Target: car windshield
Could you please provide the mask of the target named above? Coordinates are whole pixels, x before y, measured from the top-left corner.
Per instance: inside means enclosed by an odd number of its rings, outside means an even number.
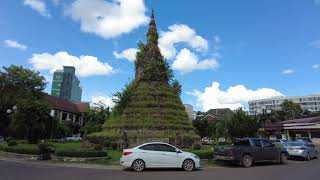
[[[289,146],[287,147],[294,146],[304,146],[304,143],[300,142],[288,142],[284,144],[286,145],[284,146]]]
[[[308,138],[303,138],[298,140],[303,141],[310,143],[313,142]]]
[[[243,139],[245,140],[239,140],[234,143],[235,146],[250,146],[251,145],[249,140],[247,139]]]

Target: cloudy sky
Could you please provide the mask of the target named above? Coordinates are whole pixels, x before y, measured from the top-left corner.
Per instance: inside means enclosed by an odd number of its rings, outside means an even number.
[[[286,0],[270,0],[266,1],[246,0],[239,1],[229,0],[204,0],[200,2],[195,0],[182,1],[178,0],[38,0],[7,0],[0,2],[0,66],[21,65],[41,72],[47,79],[48,83],[46,91],[51,92],[52,73],[64,65],[70,65],[75,66],[83,88],[83,101],[102,101],[112,106],[112,94],[122,89],[126,83],[134,78],[134,65],[136,49],[138,41],[144,41],[151,9],[155,9],[156,21],[160,37],[159,44],[162,54],[167,60],[173,69],[176,77],[182,84],[182,99],[184,103],[192,104],[196,110],[227,107],[234,109],[241,107],[247,107],[248,100],[278,96],[304,95],[320,93],[320,0],[303,0],[298,1]]]

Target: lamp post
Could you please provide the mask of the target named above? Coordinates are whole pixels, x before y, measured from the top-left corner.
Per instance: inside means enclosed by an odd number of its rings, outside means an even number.
[[[50,139],[52,139],[53,135],[53,129],[54,131],[53,125],[54,127],[54,121],[53,123],[54,119],[54,115],[55,111],[53,110],[52,109],[50,113],[51,121],[51,128]]]

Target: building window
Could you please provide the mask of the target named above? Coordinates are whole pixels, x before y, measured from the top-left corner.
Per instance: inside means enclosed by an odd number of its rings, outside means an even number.
[[[67,117],[68,113],[63,112],[62,115],[62,120],[67,120]]]
[[[69,114],[69,120],[73,121],[73,119],[74,115],[73,114]]]

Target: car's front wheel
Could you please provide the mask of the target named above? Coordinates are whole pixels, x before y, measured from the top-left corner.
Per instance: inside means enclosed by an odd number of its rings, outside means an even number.
[[[242,159],[242,165],[247,168],[252,166],[253,162],[253,160],[251,156],[249,155],[244,155]]]
[[[306,159],[308,161],[312,160],[311,159],[310,153],[308,153]]]
[[[280,158],[280,164],[284,164],[283,165],[287,164],[287,163],[288,159],[287,161],[288,157],[285,153],[281,153]]]
[[[188,159],[184,161],[182,166],[183,170],[188,171],[193,171],[195,167],[195,164],[193,160],[189,159]]]
[[[145,162],[143,160],[139,159],[135,160],[132,164],[132,169],[137,172],[142,172],[145,168]]]

